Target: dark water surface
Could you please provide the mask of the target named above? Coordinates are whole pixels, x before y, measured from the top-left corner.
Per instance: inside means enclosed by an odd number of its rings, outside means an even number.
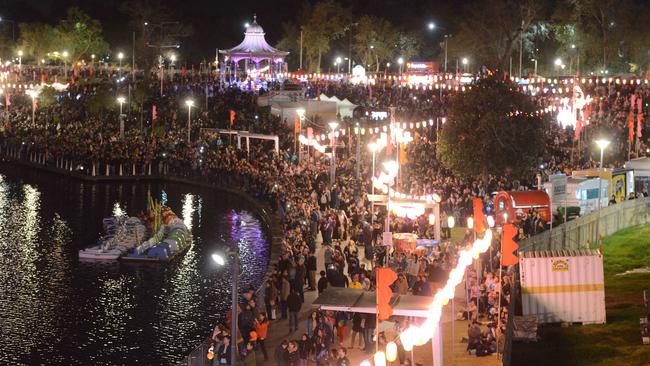
[[[92,184],[0,163],[0,364],[59,365],[166,365],[179,360],[208,335],[215,323],[224,319],[230,302],[230,272],[228,268],[218,268],[209,255],[226,245],[239,242],[243,272],[241,280],[244,285],[259,285],[268,265],[269,250],[265,227],[248,203],[226,193],[177,184],[154,183]],[[173,263],[165,265],[122,263],[87,263],[78,261],[78,250],[95,243],[101,230],[101,219],[120,209],[133,216],[146,207],[147,189],[156,197],[166,196],[169,205],[192,230],[194,241],[188,252]]]

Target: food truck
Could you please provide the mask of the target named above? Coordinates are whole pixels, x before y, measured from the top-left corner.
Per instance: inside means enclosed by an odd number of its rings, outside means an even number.
[[[521,221],[529,210],[536,209],[547,224],[551,219],[551,209],[549,196],[546,191],[513,191],[509,192],[501,191],[495,196],[494,201],[495,222],[501,226],[503,223],[512,222],[516,223]]]
[[[634,176],[634,172],[632,169],[622,168],[617,168],[615,169],[592,169],[573,171],[571,176],[576,177],[596,178],[601,177],[603,180],[603,186],[607,181],[607,202],[614,195],[616,202],[620,202],[626,199],[631,193],[635,192]]]

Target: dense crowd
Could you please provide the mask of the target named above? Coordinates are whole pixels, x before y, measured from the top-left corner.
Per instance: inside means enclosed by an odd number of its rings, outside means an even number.
[[[280,365],[306,365],[308,361],[323,365],[348,365],[348,350],[357,347],[371,353],[408,326],[406,318],[396,320],[394,334],[376,333],[376,315],[327,311],[313,311],[304,329],[299,329],[298,314],[303,306],[305,290],[322,292],[326,287],[346,287],[374,291],[376,266],[390,266],[398,275],[392,291],[403,295],[432,296],[445,283],[447,273],[456,263],[455,253],[474,240],[470,233],[456,243],[438,243],[433,247],[409,251],[394,250],[381,243],[386,210],[374,209],[367,196],[370,192],[371,156],[364,148],[359,162],[350,148],[338,158],[333,182],[328,174],[330,161],[325,154],[310,154],[298,163],[291,131],[286,122],[257,106],[256,94],[229,87],[212,78],[175,78],[166,82],[160,96],[158,80],[132,82],[116,71],[91,75],[82,75],[63,93],[43,92],[32,124],[32,104],[28,96],[17,93],[7,98],[11,103],[3,117],[2,146],[17,146],[49,156],[73,159],[76,167],[95,163],[145,165],[155,161],[164,163],[172,173],[220,182],[233,176],[250,192],[268,201],[280,215],[285,235],[274,275],[267,279],[260,305],[253,289],[245,293],[240,302],[238,354],[246,365],[255,365],[258,348],[266,361],[272,357]],[[412,194],[439,194],[441,198],[441,221],[444,237],[450,238],[446,217],[451,215],[461,224],[471,214],[473,197],[484,198],[487,207],[492,191],[534,188],[535,176],[528,181],[513,181],[507,177],[489,176],[486,181],[460,179],[444,168],[436,158],[437,127],[414,136],[407,149],[408,162],[403,168],[400,190]],[[471,321],[467,335],[468,349],[480,356],[494,352],[506,321],[512,283],[511,274],[502,273],[497,250],[486,253],[480,273],[469,269],[465,283],[468,301],[457,317]],[[404,89],[388,84],[371,88],[344,83],[316,82],[306,84],[306,96],[314,97],[323,92],[371,108],[395,107],[400,118],[415,120],[445,117],[451,95],[434,90]],[[613,134],[616,146],[625,146],[627,140],[626,110],[631,92],[646,100],[649,91],[644,87],[599,86],[590,91],[594,96],[591,123],[582,129],[583,140],[605,128]],[[540,161],[540,175],[594,166],[587,148],[576,149],[573,130],[553,125],[547,133],[547,147]],[[240,150],[228,136],[202,130],[222,128],[280,135],[280,154],[272,154],[270,142],[254,143],[249,151]],[[391,216],[391,232],[417,233],[420,238],[433,238],[435,231],[425,215],[413,219]],[[232,339],[227,326],[215,327],[212,351],[215,364],[229,364]],[[287,320],[292,337],[273,350],[267,350],[265,344],[271,324]],[[522,225],[522,236],[544,230],[546,224],[532,211]],[[186,99],[194,99],[198,110],[192,122],[192,143],[186,142],[187,114]],[[133,95],[125,116],[119,116],[115,96],[127,94]],[[553,95],[536,97],[539,105],[550,105]],[[119,118],[125,119],[125,138],[119,138]],[[411,362],[400,347],[400,365]],[[318,268],[317,248],[323,256],[324,268]],[[357,178],[356,163],[362,173]]]

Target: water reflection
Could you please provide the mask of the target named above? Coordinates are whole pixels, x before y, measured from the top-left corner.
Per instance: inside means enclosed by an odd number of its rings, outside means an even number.
[[[215,267],[209,255],[225,245],[239,245],[242,257],[242,286],[259,285],[268,263],[268,247],[264,230],[257,217],[242,203],[229,196],[218,195],[211,191],[176,185],[152,184],[88,185],[0,166],[0,219],[0,364],[46,364],[50,365],[91,364],[159,364],[178,361],[208,334],[215,322],[224,320],[229,304],[229,270]],[[77,258],[78,250],[95,243],[101,230],[101,219],[121,210],[133,215],[146,208],[146,195],[149,189],[154,197],[161,197],[164,188],[169,205],[192,230],[194,243],[185,256],[169,266],[122,264],[81,264]],[[233,222],[234,215],[241,220]]]

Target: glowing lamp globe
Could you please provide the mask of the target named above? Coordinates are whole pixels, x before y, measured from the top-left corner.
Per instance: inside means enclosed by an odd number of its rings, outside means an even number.
[[[377,366],[386,366],[386,357],[384,353],[385,352],[380,351],[374,354],[374,365]]]
[[[397,346],[395,342],[389,342],[386,346],[386,360],[390,362],[392,362],[396,360],[397,356]]]

